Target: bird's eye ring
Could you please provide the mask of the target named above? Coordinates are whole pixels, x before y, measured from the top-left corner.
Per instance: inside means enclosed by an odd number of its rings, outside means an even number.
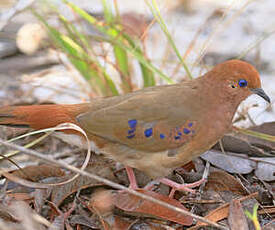
[[[238,81],[238,85],[241,87],[246,87],[247,85],[247,81],[245,79],[241,79]]]

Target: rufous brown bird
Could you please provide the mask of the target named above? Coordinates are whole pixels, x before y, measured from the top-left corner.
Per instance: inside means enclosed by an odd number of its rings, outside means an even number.
[[[116,161],[123,163],[126,167],[130,180],[132,188],[136,188],[135,179],[130,167],[138,169],[144,172],[152,178],[164,178],[158,180],[179,190],[186,190],[186,185],[177,184],[163,177],[167,175],[174,169],[187,163],[213,146],[227,132],[231,130],[233,117],[239,104],[250,95],[254,93],[260,96],[268,102],[271,101],[261,87],[260,77],[256,69],[251,65],[245,62],[237,60],[230,60],[216,66],[204,75],[195,79],[178,84],[151,87],[136,91],[125,95],[94,99],[88,104],[56,105],[9,106],[0,108],[0,124],[5,125],[30,127],[36,129],[52,127],[65,122],[71,122],[76,124],[86,131],[89,138],[93,144],[94,150],[102,153]]]

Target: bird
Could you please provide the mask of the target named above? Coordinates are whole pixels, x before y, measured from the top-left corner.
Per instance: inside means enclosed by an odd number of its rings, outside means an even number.
[[[240,60],[233,59],[216,65],[210,71],[199,77],[176,84],[149,87],[126,94],[117,96],[96,98],[87,103],[78,104],[13,106],[5,106],[0,108],[0,125],[5,125],[19,127],[29,127],[35,129],[42,129],[56,126],[62,123],[73,123],[79,126],[86,132],[95,152],[99,152],[112,159],[125,165],[130,181],[130,187],[136,189],[137,185],[132,168],[138,169],[150,177],[170,186],[175,190],[190,191],[191,186],[196,186],[200,183],[186,184],[179,184],[165,177],[175,169],[189,162],[209,149],[227,133],[231,131],[233,117],[240,103],[252,94],[257,94],[270,104],[270,99],[261,87],[260,73],[250,64]],[[63,131],[69,135],[82,135],[72,131]]]

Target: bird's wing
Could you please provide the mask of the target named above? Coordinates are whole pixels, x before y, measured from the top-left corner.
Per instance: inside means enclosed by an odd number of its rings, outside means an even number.
[[[133,93],[122,96],[107,98],[98,103],[95,111],[92,105],[89,112],[79,115],[77,119],[83,128],[91,134],[106,138],[111,141],[120,143],[131,147],[135,149],[153,152],[162,151],[179,147],[188,141],[194,134],[194,129],[196,126],[195,115],[192,114],[193,108],[193,103],[186,104],[193,94],[191,89],[187,86],[180,84],[175,85],[155,87],[138,91]]]

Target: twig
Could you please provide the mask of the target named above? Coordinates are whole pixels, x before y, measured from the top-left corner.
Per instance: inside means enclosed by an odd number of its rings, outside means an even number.
[[[237,59],[241,59],[245,57],[247,54],[248,53],[257,46],[265,40],[275,33],[275,30],[270,30],[272,31],[265,32],[260,36],[251,44],[244,50],[241,52],[237,58]]]
[[[256,1],[254,0],[247,0],[238,11],[235,12],[231,17],[227,18],[226,18],[228,14],[232,8],[235,2],[236,1],[233,1],[224,14],[221,19],[215,27],[215,28],[204,43],[202,47],[198,57],[196,59],[192,67],[192,68],[198,64],[201,60],[207,51],[211,44],[217,36],[217,34],[221,33],[224,29],[224,28],[228,28],[231,23],[238,17],[242,14],[245,9],[251,2]]]
[[[164,202],[143,194],[131,189],[121,185],[113,182],[109,180],[88,172],[81,170],[62,161],[49,158],[43,154],[33,150],[27,149],[18,145],[12,144],[0,139],[0,144],[4,145],[11,148],[16,149],[26,154],[43,160],[49,163],[51,163],[67,169],[83,176],[86,176],[95,180],[102,182],[107,185],[117,189],[126,191],[131,194],[137,196],[141,198],[155,203],[171,210],[181,213],[181,214],[190,216],[200,221],[216,227],[216,228],[224,230],[228,230],[228,228],[220,225],[214,222],[200,216],[191,213],[187,211]]]
[[[233,126],[233,131],[237,133],[241,133],[246,135],[258,138],[264,140],[272,142],[275,142],[275,136],[263,133],[250,130],[236,127],[237,126]]]

